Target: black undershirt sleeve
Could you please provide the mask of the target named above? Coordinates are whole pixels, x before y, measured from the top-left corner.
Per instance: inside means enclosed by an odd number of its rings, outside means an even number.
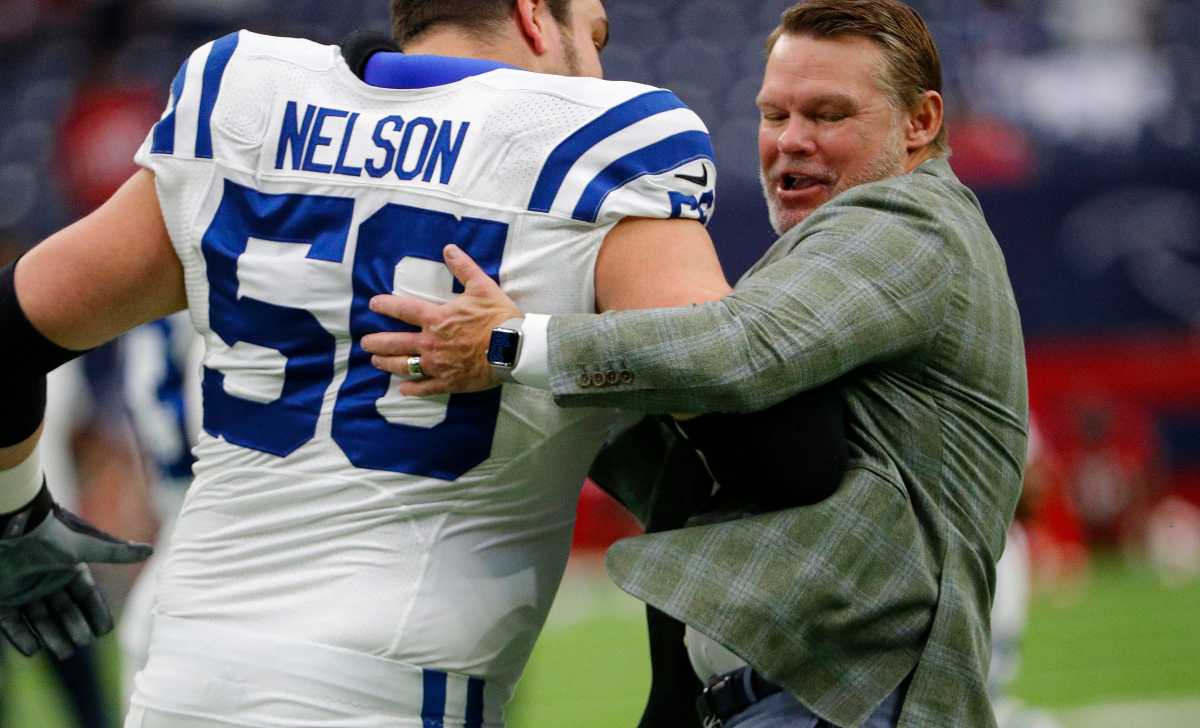
[[[15,275],[16,261],[0,270],[0,341],[4,342],[4,355],[0,357],[0,447],[8,447],[21,443],[35,433],[43,420],[46,398],[46,374],[83,353],[66,349],[53,343],[34,328],[22,310],[15,291]]]

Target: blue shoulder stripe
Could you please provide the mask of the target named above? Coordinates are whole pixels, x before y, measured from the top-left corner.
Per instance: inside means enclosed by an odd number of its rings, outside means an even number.
[[[661,174],[701,158],[714,159],[710,136],[703,131],[687,131],[672,136],[616,160],[593,179],[584,191],[572,215],[574,219],[594,224],[607,197],[633,180],[643,176]]]
[[[174,154],[176,121],[176,109],[184,91],[188,64],[186,59],[172,83],[170,104],[171,108],[168,114],[154,126],[151,154]]]
[[[364,81],[373,86],[398,89],[420,89],[452,84],[473,76],[504,68],[515,68],[507,64],[487,60],[428,55],[409,55],[399,52],[376,52],[368,59],[364,74]]]
[[[211,119],[219,95],[222,79],[230,60],[238,45],[240,33],[234,32],[216,41],[211,50],[204,69],[195,152],[196,158],[213,159]]]
[[[483,728],[484,714],[484,681],[478,678],[470,677],[468,681],[467,699],[464,728]]]
[[[421,715],[423,728],[443,728],[446,705],[448,675],[444,672],[426,669],[423,672],[423,697]]]
[[[587,152],[608,137],[649,117],[686,106],[672,93],[664,90],[657,90],[642,95],[616,106],[575,132],[561,143],[549,156],[543,168],[531,198],[529,210],[536,212],[549,212],[559,191],[573,166]]]

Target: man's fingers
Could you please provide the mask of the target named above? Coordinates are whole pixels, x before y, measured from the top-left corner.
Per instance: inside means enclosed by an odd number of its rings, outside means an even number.
[[[79,607],[94,634],[98,636],[102,636],[112,631],[114,625],[109,611],[87,567],[81,564],[74,579],[67,585],[67,592],[71,598]]]
[[[392,357],[408,356],[420,351],[418,347],[418,340],[421,334],[415,333],[378,333],[364,336],[361,341],[362,347],[368,352],[377,356]]]
[[[41,651],[41,644],[24,619],[17,610],[7,609],[0,611],[0,631],[19,652],[27,657],[31,657]]]
[[[65,591],[59,591],[50,595],[46,600],[51,610],[57,617],[74,646],[78,648],[87,647],[93,640],[93,632],[81,609]]]
[[[65,509],[57,509],[50,525],[51,531],[48,536],[57,540],[60,545],[73,551],[75,560],[81,562],[124,564],[141,562],[153,555],[153,547],[147,544],[122,540],[97,528]]]
[[[474,287],[499,288],[497,284],[476,264],[472,258],[456,245],[451,244],[445,247],[443,253],[446,265],[458,281],[469,291]]]
[[[42,599],[31,603],[24,608],[25,617],[44,645],[58,660],[69,658],[74,651],[74,645],[60,624],[56,616]]]
[[[447,382],[436,379],[423,379],[404,382],[400,383],[398,387],[401,394],[405,396],[418,397],[425,397],[449,393]]]
[[[153,548],[147,544],[117,540],[110,541],[105,539],[86,537],[79,542],[76,552],[80,561],[90,563],[130,564],[144,561],[153,554]]]
[[[378,356],[373,356],[371,362],[373,367],[380,370],[402,378],[408,380],[418,379],[421,377],[414,377],[409,367],[409,355],[396,357]]]
[[[414,298],[386,294],[373,297],[370,302],[370,309],[374,312],[393,318],[418,327],[424,327],[436,318],[437,310],[440,304],[435,304]]]

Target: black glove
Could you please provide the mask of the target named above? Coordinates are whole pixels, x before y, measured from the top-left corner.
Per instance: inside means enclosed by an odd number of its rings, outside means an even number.
[[[20,511],[0,515],[0,631],[23,655],[32,656],[44,646],[59,659],[69,657],[77,647],[83,647],[112,630],[113,620],[85,562],[133,563],[145,560],[154,552],[149,545],[120,540],[100,531],[57,505],[44,484],[37,497]]]
[[[679,428],[692,446],[700,453],[719,488],[705,510],[742,510],[752,512],[765,512],[818,503],[838,488],[848,462],[845,416],[840,387],[832,383],[817,389],[801,393],[766,410],[748,414],[710,414],[677,423]]]

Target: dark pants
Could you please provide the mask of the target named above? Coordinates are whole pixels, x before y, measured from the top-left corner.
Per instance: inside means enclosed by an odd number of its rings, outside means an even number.
[[[723,723],[724,728],[836,728],[829,723],[816,716],[787,692],[780,692],[761,700]],[[898,723],[908,683],[907,679],[897,690],[887,697],[871,716],[862,724],[862,728],[895,728]]]
[[[59,683],[76,725],[80,728],[109,728],[110,724],[100,684],[94,650],[89,648],[77,651],[71,658],[61,661],[47,655],[44,659],[48,660]],[[4,676],[3,663],[7,646],[0,645],[0,677]],[[0,708],[4,702],[0,697]],[[0,713],[0,723],[4,716]]]

